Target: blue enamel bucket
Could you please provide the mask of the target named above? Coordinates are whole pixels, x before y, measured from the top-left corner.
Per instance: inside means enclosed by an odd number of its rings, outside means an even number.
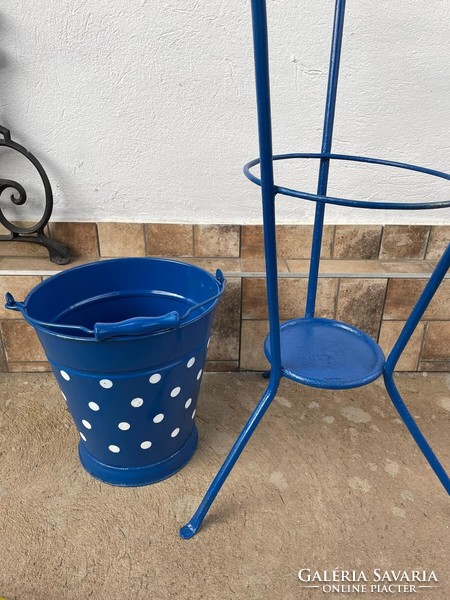
[[[144,485],[165,479],[183,467],[195,453],[198,436],[194,418],[215,308],[224,290],[225,280],[220,270],[214,276],[199,267],[172,260],[149,258],[122,258],[95,262],[66,270],[45,280],[33,289],[23,302],[16,302],[10,293],[6,295],[6,307],[21,312],[26,321],[35,328],[79,433],[79,454],[82,465],[93,476],[108,483],[124,486]]]

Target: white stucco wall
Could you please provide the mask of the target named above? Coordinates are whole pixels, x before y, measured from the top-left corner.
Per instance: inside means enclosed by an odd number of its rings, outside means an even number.
[[[225,223],[256,223],[261,221],[259,189],[242,177],[242,164],[257,155],[256,121],[249,2],[245,0],[70,0],[3,0],[0,9],[0,122],[11,129],[16,139],[33,150],[46,166],[55,191],[54,220]],[[450,171],[450,0],[348,0],[335,133],[334,150],[405,161]],[[272,62],[274,151],[319,151],[333,10],[333,0],[268,0]],[[450,183],[389,169],[349,165],[332,166],[330,193],[364,197],[400,199],[450,197]],[[408,213],[335,209],[327,211],[330,223],[450,223],[450,210]],[[316,165],[305,163],[281,171],[277,182],[314,191]],[[279,198],[279,222],[312,222],[312,207],[308,202]],[[1,176],[21,178],[17,164],[3,151],[0,164]],[[34,212],[38,212],[38,201],[33,199]],[[32,197],[38,188],[31,184]]]

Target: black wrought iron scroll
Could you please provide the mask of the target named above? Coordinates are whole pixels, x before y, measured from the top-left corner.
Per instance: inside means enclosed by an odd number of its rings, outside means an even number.
[[[12,222],[6,217],[0,204],[0,222],[10,233],[6,235],[0,235],[0,242],[28,242],[42,245],[48,250],[50,260],[57,264],[67,264],[70,260],[69,251],[64,245],[51,239],[45,234],[44,230],[50,219],[53,208],[53,195],[51,186],[47,175],[40,162],[25,148],[11,139],[10,131],[4,127],[0,125],[0,147],[8,147],[18,152],[31,162],[38,172],[42,182],[45,194],[45,205],[43,214],[39,221],[30,227],[23,227]],[[9,198],[12,203],[18,206],[25,204],[27,197],[26,191],[21,184],[13,180],[0,178],[0,195],[6,190],[11,190]]]

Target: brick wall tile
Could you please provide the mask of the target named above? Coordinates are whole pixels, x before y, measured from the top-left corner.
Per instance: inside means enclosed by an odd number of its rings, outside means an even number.
[[[389,320],[406,320],[411,312],[426,284],[428,280],[420,279],[390,279],[388,285],[384,315],[384,319]],[[447,320],[450,316],[450,279],[447,279],[442,282],[428,308],[425,313],[424,318],[430,320]]]
[[[211,341],[207,357],[209,361],[229,361],[238,360],[239,356],[240,330],[241,288],[241,278],[228,278],[226,289],[217,307],[211,334]]]
[[[194,225],[194,250],[195,256],[202,257],[240,257],[240,226],[236,225]]]
[[[278,282],[280,314],[282,320],[300,317],[304,315],[306,302],[307,282],[306,278],[280,278]],[[243,283],[243,319],[264,319],[268,318],[266,290],[266,282],[264,278],[244,278]],[[333,318],[335,313],[337,285],[338,280],[331,278],[319,279],[317,299],[317,316]]]
[[[151,256],[176,257],[191,257],[194,255],[193,246],[193,226],[185,224],[146,224],[145,228],[146,246],[147,254]]]
[[[96,223],[85,222],[85,223],[75,222],[55,222],[50,224],[50,232],[52,239],[61,243],[68,247],[71,257],[95,258],[99,256],[98,246],[97,229]]]
[[[336,315],[338,320],[346,322],[359,328],[377,340],[381,322],[383,310],[387,280],[383,279],[342,279],[340,284]]]
[[[430,226],[408,225],[386,225],[383,230],[380,252],[380,258],[389,260],[408,259],[420,259],[424,258],[430,230]]]
[[[346,225],[337,225],[335,233],[334,244],[333,257],[337,259],[354,260],[374,260],[378,258],[382,232],[382,225],[360,225],[356,226]]]
[[[425,326],[423,322],[420,322],[417,327],[400,358],[396,366],[396,371],[416,371],[418,364],[424,333]],[[379,344],[387,357],[396,342],[405,323],[404,321],[383,321],[381,327],[379,338]]]
[[[143,224],[135,223],[97,223],[100,251],[101,257],[124,257],[131,256],[136,257],[145,256],[145,249],[144,228]]]
[[[426,258],[432,260],[438,260],[442,255],[447,246],[450,242],[450,226],[433,226],[431,229],[426,255]]]
[[[421,360],[450,361],[450,321],[442,322],[436,321],[434,322],[429,322],[426,331],[421,356]]]
[[[8,362],[37,362],[46,361],[46,357],[38,338],[32,327],[23,320],[3,320],[0,325],[6,356]]]
[[[10,292],[17,301],[23,301],[32,288],[39,284],[41,280],[41,276],[35,276],[10,275],[6,276],[0,276],[0,319],[22,319],[21,313],[17,311],[7,310],[4,306],[4,299],[6,292]]]
[[[261,371],[271,368],[265,356],[263,348],[264,342],[269,330],[269,325],[268,321],[252,320],[247,320],[242,322],[242,333],[240,355],[240,368],[243,370],[252,370]]]

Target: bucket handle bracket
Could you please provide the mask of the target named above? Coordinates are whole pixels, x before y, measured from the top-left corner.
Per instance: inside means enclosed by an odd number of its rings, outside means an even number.
[[[218,293],[211,297],[205,300],[190,307],[180,318],[181,321],[188,317],[191,313],[199,308],[216,300],[221,297],[224,291],[226,281],[224,276],[221,270],[217,268],[215,276],[217,281],[219,285],[219,289]]]
[[[16,311],[21,311],[24,307],[24,303],[19,302],[14,299],[13,295],[9,292],[8,291],[5,295],[6,302],[5,304],[5,308]]]

